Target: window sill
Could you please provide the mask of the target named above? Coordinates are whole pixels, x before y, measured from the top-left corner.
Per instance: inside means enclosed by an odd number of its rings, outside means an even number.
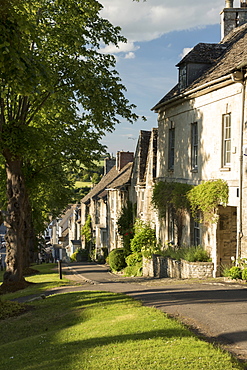
[[[231,171],[231,167],[222,167],[221,169],[220,167],[220,172],[226,172]]]

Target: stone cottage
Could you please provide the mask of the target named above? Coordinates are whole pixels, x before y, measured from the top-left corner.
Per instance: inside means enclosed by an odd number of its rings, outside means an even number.
[[[117,229],[117,221],[121,211],[128,199],[129,195],[130,178],[133,164],[134,153],[121,151],[117,153],[116,161],[111,161],[110,166],[108,160],[106,160],[105,167],[105,173],[101,180],[81,201],[81,225],[84,225],[89,214],[91,218],[92,235],[95,243],[95,254],[101,254],[102,248],[107,247],[109,251],[116,248],[122,247],[122,240]],[[85,248],[85,240],[82,239],[82,247]]]

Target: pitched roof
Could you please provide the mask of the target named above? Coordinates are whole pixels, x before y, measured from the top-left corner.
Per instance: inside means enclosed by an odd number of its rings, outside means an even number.
[[[109,188],[119,188],[129,182],[132,168],[133,162],[129,162],[128,164],[123,167],[120,171],[117,170],[115,165],[104,177],[103,175],[103,177],[99,183],[95,185],[95,186],[81,201],[82,203],[86,203],[90,201],[90,199],[95,198],[102,198],[106,196],[108,187]]]
[[[176,65],[178,66],[182,65],[181,64],[190,62],[195,63],[200,63],[211,64],[215,62],[225,49],[225,46],[220,44],[199,43]]]
[[[127,184],[130,182],[131,173],[133,165],[133,162],[130,162],[120,171],[118,176],[114,179],[112,183],[109,184],[108,188],[111,188],[118,189]]]
[[[178,84],[169,91],[155,106],[152,110],[158,109],[161,104],[171,101],[170,99],[181,96],[185,93],[204,84],[228,75],[235,70],[239,69],[247,64],[247,23],[241,26],[236,28],[231,32],[218,44],[206,44],[205,50],[210,50],[209,59],[212,63],[209,68],[201,74],[201,76],[194,81],[187,87],[180,92]],[[198,44],[178,65],[192,60],[193,56],[197,62],[201,59],[201,56],[196,54],[203,50],[202,45],[204,44]],[[206,46],[211,45],[209,49]],[[212,60],[215,56],[215,61]]]

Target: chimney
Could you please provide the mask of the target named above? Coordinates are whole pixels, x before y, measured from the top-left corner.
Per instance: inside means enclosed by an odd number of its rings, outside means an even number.
[[[116,159],[114,158],[105,158],[104,163],[104,175],[106,175],[116,164]]]
[[[225,0],[225,8],[233,8],[233,6],[234,0]]]
[[[130,162],[133,162],[134,158],[134,153],[132,152],[126,152],[121,151],[117,152],[117,158],[116,167],[119,172],[124,166]]]
[[[246,0],[240,0],[240,3],[241,7],[239,8],[235,8],[233,7],[234,3],[234,0],[225,0],[225,7],[221,13],[221,40],[223,40],[225,36],[226,36],[234,29],[246,23],[247,23],[247,7]]]

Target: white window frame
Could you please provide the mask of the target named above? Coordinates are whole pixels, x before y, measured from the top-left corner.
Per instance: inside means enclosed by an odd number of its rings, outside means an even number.
[[[230,167],[231,165],[231,130],[232,132],[231,125],[231,114],[229,113],[222,115],[222,166],[225,167]]]

